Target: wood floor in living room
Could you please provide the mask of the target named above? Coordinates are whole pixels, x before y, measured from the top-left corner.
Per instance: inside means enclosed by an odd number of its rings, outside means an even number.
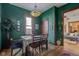
[[[50,46],[55,48],[53,48],[53,49],[45,52],[40,55],[41,56],[79,56],[79,44],[75,42],[70,41],[65,39],[64,42],[64,46]],[[0,56],[8,56],[9,55],[10,57],[10,49],[7,49],[3,50],[0,54]]]
[[[49,56],[79,56],[79,42],[71,41],[67,39],[64,39],[64,46],[60,46],[52,50],[46,54],[44,55]]]
[[[74,54],[79,56],[79,42],[73,41],[67,40],[69,39],[64,39],[64,49],[69,51]]]

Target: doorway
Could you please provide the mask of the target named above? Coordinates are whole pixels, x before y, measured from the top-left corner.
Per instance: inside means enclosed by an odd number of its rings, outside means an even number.
[[[63,33],[62,34],[63,34],[62,43],[64,44],[64,48],[71,51],[72,52],[73,51],[73,52],[75,52],[75,54],[78,53],[79,51],[77,50],[79,47],[78,45],[79,45],[79,8],[75,8],[76,9],[68,10],[68,11],[66,11],[63,13]],[[74,48],[73,47],[74,47]],[[75,49],[76,48],[76,49]],[[72,50],[72,51],[71,50]]]

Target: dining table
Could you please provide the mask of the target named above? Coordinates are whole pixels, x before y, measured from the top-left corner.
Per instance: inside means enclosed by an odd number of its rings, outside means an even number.
[[[25,36],[21,36],[21,37],[23,41],[23,52],[25,55],[26,51],[26,47],[28,47],[30,43],[33,43],[35,41],[39,41],[43,38],[42,37],[41,35],[33,35],[35,36],[31,35],[27,35]],[[48,44],[46,43],[45,42],[46,46],[46,50],[48,48]],[[48,41],[46,40],[45,40],[46,42]],[[39,40],[39,38],[40,38],[40,39]],[[40,44],[41,44],[41,43],[40,42]]]
[[[24,55],[26,52],[26,48],[31,42],[32,44],[33,39],[32,41],[32,36],[21,36],[21,37],[23,41],[23,51]]]

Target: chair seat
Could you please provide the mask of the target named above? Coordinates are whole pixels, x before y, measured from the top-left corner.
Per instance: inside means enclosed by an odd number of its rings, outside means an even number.
[[[15,45],[11,46],[12,49],[21,48],[23,46],[21,45],[17,44],[19,45]]]
[[[14,49],[18,48],[22,48],[22,42],[14,42],[13,44],[12,42],[11,48]]]
[[[34,42],[28,45],[31,46],[32,48],[36,48],[40,46],[40,42],[38,41],[39,42]]]
[[[11,56],[14,55],[12,56],[17,55],[22,49],[22,55],[23,53],[23,42],[21,41],[12,41],[11,46]],[[13,50],[18,48],[19,48],[21,48],[14,54],[13,55]]]
[[[46,44],[46,41],[48,40],[42,40],[40,44],[41,45]]]

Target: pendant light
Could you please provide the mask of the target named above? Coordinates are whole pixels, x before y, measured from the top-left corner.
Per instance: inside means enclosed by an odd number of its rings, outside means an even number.
[[[35,9],[31,11],[31,15],[34,17],[38,17],[41,13],[41,12],[37,10],[37,5],[34,6]]]

